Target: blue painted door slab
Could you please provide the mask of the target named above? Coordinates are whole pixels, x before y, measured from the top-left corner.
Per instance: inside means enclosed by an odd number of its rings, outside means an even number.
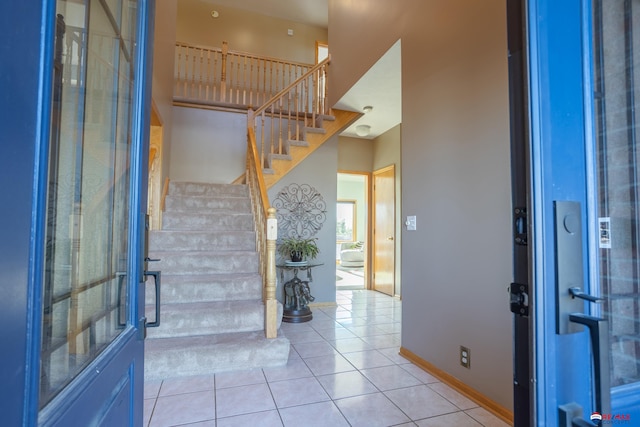
[[[532,274],[532,408],[532,425],[543,426],[570,425],[577,416],[596,426],[624,422],[630,425],[640,424],[640,365],[639,290],[640,196],[638,192],[637,119],[635,95],[640,89],[640,45],[637,34],[640,30],[640,2],[632,0],[607,1],[595,0],[531,0],[526,3],[531,196],[530,205]],[[574,329],[581,317],[562,315],[562,307],[567,301],[572,313],[581,313],[598,320],[603,345],[594,349],[595,336],[585,327]],[[603,298],[598,302],[573,297],[564,286],[567,282],[584,293]],[[566,251],[562,235],[570,236],[572,250]],[[573,214],[563,210],[568,205],[577,210]],[[567,425],[561,411],[569,413]],[[594,362],[600,354],[602,364]],[[598,378],[599,367],[604,374]]]
[[[5,206],[0,211],[0,264],[3,274],[0,296],[3,350],[0,354],[2,425],[138,425],[142,424],[144,325],[143,249],[146,206],[146,173],[150,103],[153,1],[94,0],[76,1],[47,1],[3,2],[0,6],[0,23],[7,31],[1,42],[0,91],[3,95],[0,154],[0,194]]]

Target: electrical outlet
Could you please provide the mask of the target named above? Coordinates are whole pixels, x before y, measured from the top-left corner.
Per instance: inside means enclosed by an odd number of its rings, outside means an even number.
[[[466,367],[464,368],[470,369],[470,350],[464,346],[460,346],[460,362],[461,366]]]

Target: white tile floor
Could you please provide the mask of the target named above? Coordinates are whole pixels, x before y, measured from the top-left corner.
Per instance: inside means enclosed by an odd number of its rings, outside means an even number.
[[[399,300],[373,291],[357,290],[337,291],[337,307],[313,309],[313,321],[300,324],[283,324],[282,329],[293,345],[287,367],[224,373],[208,376],[145,383],[145,426],[229,427],[234,426],[303,426],[307,427],[362,426],[370,427],[379,426],[463,427],[470,426],[505,427],[505,423],[399,355],[400,337],[401,304]]]

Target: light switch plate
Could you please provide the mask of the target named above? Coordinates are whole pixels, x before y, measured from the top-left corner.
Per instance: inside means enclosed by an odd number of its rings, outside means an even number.
[[[416,216],[407,216],[406,220],[405,225],[408,231],[414,231],[417,229]]]

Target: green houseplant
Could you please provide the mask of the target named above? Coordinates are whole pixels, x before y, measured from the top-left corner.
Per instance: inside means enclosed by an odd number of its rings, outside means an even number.
[[[301,262],[305,260],[317,258],[316,257],[319,253],[319,249],[316,242],[317,238],[302,239],[296,238],[286,238],[281,241],[278,247],[279,254],[284,258],[288,258],[293,262]]]

